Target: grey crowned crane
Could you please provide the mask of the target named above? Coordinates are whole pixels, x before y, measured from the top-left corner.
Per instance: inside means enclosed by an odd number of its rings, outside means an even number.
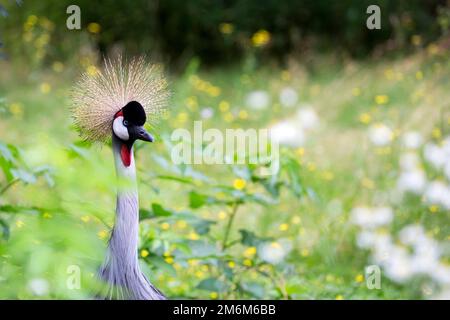
[[[164,295],[150,283],[139,267],[138,254],[139,207],[133,146],[136,140],[152,142],[154,138],[143,128],[148,118],[152,122],[164,109],[168,96],[167,83],[158,67],[147,63],[143,57],[127,62],[120,58],[112,60],[105,60],[104,68],[95,74],[84,74],[79,82],[75,86],[72,93],[72,108],[74,121],[82,138],[94,142],[105,142],[111,138],[117,176],[127,182],[124,186],[119,187],[117,195],[115,223],[108,244],[106,258],[99,272],[99,278],[106,283],[106,287],[97,297],[105,299],[155,300],[166,299]]]

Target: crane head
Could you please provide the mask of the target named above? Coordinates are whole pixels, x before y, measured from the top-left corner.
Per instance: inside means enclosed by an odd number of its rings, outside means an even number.
[[[139,102],[135,101],[131,101],[125,105],[122,109],[115,114],[113,122],[113,134],[119,139],[128,144],[133,144],[137,140],[141,140],[149,142],[153,142],[154,138],[145,130],[144,125],[147,119],[145,111],[143,107]]]

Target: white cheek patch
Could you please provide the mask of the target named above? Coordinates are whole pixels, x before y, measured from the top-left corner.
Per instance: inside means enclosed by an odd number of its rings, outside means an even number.
[[[123,124],[123,118],[124,117],[120,116],[113,120],[113,130],[117,137],[118,137],[122,140],[126,141],[129,140],[129,135],[127,127],[126,128]]]

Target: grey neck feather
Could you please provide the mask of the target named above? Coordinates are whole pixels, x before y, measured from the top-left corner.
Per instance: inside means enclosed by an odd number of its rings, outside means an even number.
[[[133,149],[131,149],[131,161],[130,166],[126,167],[123,164],[120,153],[122,142],[113,135],[113,151],[117,175],[126,185],[119,188],[116,205],[116,214],[115,223],[109,243],[106,259],[100,271],[100,277],[107,282],[108,287],[106,291],[102,293],[102,297],[109,299],[155,300],[160,300],[165,299],[164,295],[152,285],[139,268],[138,254],[139,210],[135,164],[134,160]]]

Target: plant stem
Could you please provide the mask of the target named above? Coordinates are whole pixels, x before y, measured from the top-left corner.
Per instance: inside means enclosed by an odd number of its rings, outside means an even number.
[[[228,240],[232,225],[237,212],[237,210],[239,206],[237,202],[236,201],[233,205],[233,207],[229,217],[227,225],[225,231],[224,238],[222,242],[222,250],[224,251],[228,246]]]
[[[17,178],[13,180],[7,184],[2,188],[0,190],[0,195],[2,195],[4,193],[11,187],[16,183],[19,182],[19,179]]]

